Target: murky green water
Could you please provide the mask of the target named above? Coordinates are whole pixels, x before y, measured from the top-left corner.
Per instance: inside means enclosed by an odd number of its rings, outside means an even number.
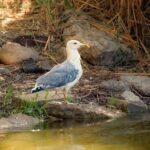
[[[39,131],[33,132],[33,130],[20,132],[6,133],[0,133],[0,150],[150,150],[150,119],[148,119],[144,116],[137,118],[131,118],[133,117],[119,119],[111,122],[104,122],[92,124],[70,124],[66,123],[62,124],[59,123],[48,126],[48,129],[43,129]]]

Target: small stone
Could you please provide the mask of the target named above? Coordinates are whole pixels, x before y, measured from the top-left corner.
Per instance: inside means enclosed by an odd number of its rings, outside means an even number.
[[[6,80],[4,78],[0,76],[0,82]]]
[[[81,83],[85,84],[89,84],[91,82],[87,79],[82,79],[84,80],[80,81]]]
[[[141,99],[140,101],[140,98],[132,92],[130,91],[125,91],[120,95],[126,100],[127,104],[127,109],[128,113],[136,113],[147,112],[148,111],[147,106]]]
[[[93,80],[93,77],[88,78],[91,80]]]
[[[35,61],[31,58],[28,59],[23,61],[22,66],[22,70],[26,73],[34,73],[39,71],[39,67],[37,66]]]
[[[51,65],[50,65],[49,61],[44,60],[46,61],[41,61],[37,62],[31,58],[30,59],[24,60],[22,64],[22,69],[25,73],[29,73],[44,72],[49,71],[51,69]]]
[[[28,127],[38,124],[43,121],[37,118],[34,118],[34,117],[19,113],[18,114],[14,114],[10,116],[7,118],[1,118],[0,121],[0,130],[6,130],[4,129],[9,130],[13,130],[17,128],[21,128]]]
[[[6,68],[1,67],[0,70],[0,74],[10,74],[10,70]]]
[[[18,73],[15,77],[16,82],[17,81],[21,79],[21,75],[19,74]]]

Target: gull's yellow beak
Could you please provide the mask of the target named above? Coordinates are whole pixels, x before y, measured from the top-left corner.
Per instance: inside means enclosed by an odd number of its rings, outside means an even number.
[[[86,44],[82,43],[81,46],[89,48],[92,47],[88,44]]]

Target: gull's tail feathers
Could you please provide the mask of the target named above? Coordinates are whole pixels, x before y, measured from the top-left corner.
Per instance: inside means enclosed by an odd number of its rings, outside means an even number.
[[[44,90],[45,89],[39,86],[35,87],[31,90],[31,93],[34,93],[39,92]]]

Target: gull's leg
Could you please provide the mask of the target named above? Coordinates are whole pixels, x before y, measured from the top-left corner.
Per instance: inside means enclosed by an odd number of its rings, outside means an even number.
[[[67,88],[64,88],[63,92],[64,96],[64,101],[67,103],[68,89]]]

